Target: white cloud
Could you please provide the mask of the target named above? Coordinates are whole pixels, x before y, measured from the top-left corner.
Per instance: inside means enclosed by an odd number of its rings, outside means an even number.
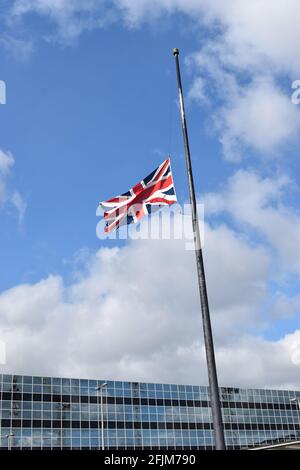
[[[282,91],[277,84],[277,78],[289,76],[291,81],[299,76],[300,70],[298,58],[298,45],[300,38],[298,25],[300,6],[298,0],[256,0],[249,2],[242,2],[238,0],[226,0],[221,2],[217,0],[162,0],[154,2],[149,0],[119,0],[115,2],[124,10],[126,22],[131,26],[137,26],[144,22],[165,14],[183,13],[198,25],[199,29],[210,28],[213,32],[207,39],[199,52],[193,55],[198,66],[194,83],[188,95],[201,103],[207,102],[208,90],[213,88],[215,96],[211,96],[211,103],[217,95],[219,99],[215,113],[215,123],[219,132],[225,158],[232,161],[239,161],[248,148],[252,148],[260,155],[279,156],[286,144],[299,141],[300,115],[299,110],[291,104],[289,87]]]
[[[21,195],[18,191],[11,189],[7,182],[7,178],[11,170],[15,163],[15,160],[13,156],[10,152],[5,152],[0,149],[0,208],[8,204],[14,206],[17,211],[18,215],[19,223],[23,222],[27,206]]]
[[[191,383],[206,383],[206,371],[194,254],[185,250],[183,241],[156,241],[138,240],[123,248],[101,249],[87,260],[87,273],[67,287],[59,276],[50,276],[36,284],[17,286],[0,294],[0,335],[7,348],[7,363],[1,370],[17,373],[29,373],[118,379]],[[291,355],[297,350],[298,332],[278,342],[270,342],[247,335],[246,330],[250,327],[258,332],[260,328],[259,306],[265,295],[270,258],[264,249],[252,247],[244,240],[225,227],[214,229],[207,227],[205,251],[208,286],[221,382],[225,384],[250,385],[299,385],[299,366],[292,362]],[[252,361],[259,370],[257,374],[251,368]],[[284,373],[279,381],[279,369]]]
[[[31,55],[33,50],[33,44],[32,40],[28,39],[14,37],[12,34],[5,33],[0,36],[0,45],[6,50],[14,57],[19,60],[23,60],[24,61],[28,59]]]
[[[298,58],[298,45],[300,41],[300,32],[298,26],[300,7],[298,0],[253,0],[249,2],[243,2],[236,0],[115,0],[115,4],[124,11],[127,22],[132,25],[137,25],[152,18],[167,14],[184,13],[195,21],[201,29],[203,26],[216,27],[213,32],[218,35],[212,42],[210,47],[217,53],[221,61],[232,66],[245,69],[253,68],[260,70],[268,66],[280,71],[287,71],[292,74],[298,74],[300,70]]]
[[[292,184],[290,179],[284,176],[280,176],[276,178],[267,177],[263,178],[256,173],[250,171],[240,170],[231,177],[223,190],[219,193],[212,193],[207,195],[205,199],[205,208],[207,213],[217,213],[226,212],[232,215],[235,221],[240,224],[245,224],[261,233],[272,248],[279,254],[280,258],[281,268],[280,273],[283,269],[300,274],[300,257],[298,253],[297,247],[300,237],[300,215],[294,210],[285,205],[283,201],[283,195],[290,188]]]
[[[291,103],[291,97],[290,90],[283,90],[276,81],[276,76],[267,73],[269,68],[261,69],[260,74],[254,74],[246,79],[241,80],[238,72],[228,71],[223,67],[211,51],[205,50],[191,55],[187,61],[188,66],[195,69],[196,77],[188,96],[200,104],[204,102],[211,104],[211,118],[214,129],[218,132],[225,159],[234,162],[240,161],[250,150],[254,150],[256,154],[268,159],[276,157],[287,158],[288,153],[286,149],[299,142],[300,120],[299,108]]]
[[[15,163],[13,155],[9,152],[4,152],[4,151],[0,149],[0,174],[5,175],[7,174],[14,164]]]
[[[206,27],[213,29],[215,37],[207,40],[205,48],[218,57],[221,63],[239,69],[259,71],[269,69],[294,75],[300,73],[300,68],[298,58],[298,44],[300,40],[300,34],[298,26],[300,8],[298,0],[253,0],[249,2],[242,2],[238,0],[167,0],[87,0],[83,2],[79,0],[14,0],[8,12],[8,17],[11,21],[22,18],[31,13],[35,13],[51,19],[57,26],[60,36],[71,39],[76,37],[86,30],[104,26],[111,21],[118,18],[125,21],[128,26],[138,26],[144,22],[150,21],[163,15],[178,13],[184,14],[198,25],[199,29]]]
[[[278,318],[290,318],[300,311],[300,295],[290,296],[280,292],[274,294],[274,301],[272,311],[273,315]]]
[[[299,363],[295,359],[299,357],[300,349],[300,330],[297,330],[291,334],[286,335],[278,341],[266,341],[261,338],[250,336],[245,336],[239,339],[235,345],[230,347],[220,349],[219,354],[219,368],[221,377],[229,375],[232,370],[239,370],[240,381],[247,386],[254,386],[250,384],[262,384],[266,387],[272,388],[299,389],[300,385],[299,376]]]
[[[223,61],[239,68],[247,69],[251,68],[259,70],[269,67],[278,72],[287,72],[293,75],[300,72],[299,64],[297,60],[297,45],[300,39],[300,32],[297,26],[300,12],[299,2],[295,0],[279,0],[275,2],[271,0],[256,0],[249,2],[241,2],[237,0],[230,0],[221,2],[215,1],[211,2],[205,1],[209,16],[225,26],[218,44],[219,54]]]
[[[300,6],[298,0],[254,0],[250,2],[242,2],[238,0],[157,0],[119,0],[115,3],[123,9],[128,26],[136,26],[166,14],[183,13],[198,26],[199,30],[207,29],[211,30],[199,51],[192,55],[196,77],[188,96],[201,104],[209,102],[217,104],[213,113],[215,127],[218,131],[225,158],[231,161],[239,161],[249,149],[254,149],[257,155],[271,157],[284,155],[285,145],[299,142],[300,120],[299,109],[291,104],[291,91],[289,86],[283,90],[277,85],[280,78],[289,76],[290,80],[297,78],[300,72],[298,56],[298,44],[300,40],[299,22]]]
[[[49,276],[48,280],[43,280],[33,286],[27,285],[20,285],[2,293],[1,298],[0,313],[3,324],[7,326],[14,325],[21,325],[28,330],[35,329],[39,330],[43,326],[45,321],[50,321],[50,318],[47,319],[47,315],[55,309],[57,303],[61,301],[61,293],[62,289],[61,280],[57,277]]]
[[[146,22],[157,20],[163,15],[182,14],[196,25],[199,31],[206,29],[207,37],[200,50],[193,54],[194,62],[197,66],[195,71],[196,77],[189,95],[202,103],[207,101],[208,90],[219,88],[215,118],[225,157],[232,161],[238,161],[246,150],[251,147],[260,155],[280,154],[285,144],[298,140],[300,123],[299,110],[290,103],[291,89],[281,90],[277,83],[280,78],[289,76],[290,80],[295,80],[300,72],[298,45],[300,41],[300,32],[298,27],[300,8],[298,0],[253,0],[249,3],[238,0],[136,0],[90,0],[83,2],[79,0],[14,0],[8,13],[8,22],[13,30],[21,20],[26,20],[27,16],[34,13],[50,20],[56,28],[45,38],[70,44],[85,31],[104,27],[118,20],[130,28],[139,26]],[[13,36],[8,34],[11,44]]]
[[[6,362],[6,349],[5,344],[4,342],[0,340],[0,364],[5,364]]]
[[[270,66],[280,71],[287,70],[293,74],[300,72],[298,57],[298,44],[300,40],[300,34],[298,26],[299,11],[300,7],[297,0],[253,0],[249,2],[242,2],[238,0],[170,0],[87,0],[83,2],[79,0],[14,0],[9,11],[12,18],[21,18],[31,13],[35,13],[48,17],[57,24],[60,35],[68,37],[75,37],[86,29],[101,27],[108,21],[114,18],[124,19],[128,26],[138,26],[143,23],[167,14],[182,13],[198,24],[199,28],[220,26],[213,31],[218,33],[217,39],[212,42],[211,46],[223,61],[228,64],[246,69],[252,67],[259,69]]]
[[[230,102],[218,113],[216,118],[222,130],[221,142],[223,146],[224,154],[227,159],[234,161],[240,160],[245,148],[252,148],[264,155],[269,156],[280,155],[283,144],[297,142],[300,130],[300,115],[299,111],[295,106],[291,105],[290,97],[282,92],[269,77],[258,77],[247,88],[240,88],[240,95]]]
[[[64,43],[71,44],[82,32],[104,27],[114,21],[115,17],[114,9],[111,8],[111,5],[104,0],[85,0],[84,2],[80,0],[17,0],[12,4],[8,17],[9,23],[13,26],[20,20],[33,13],[50,19],[52,23],[56,26],[56,31],[49,35],[45,35],[43,39],[54,40],[58,40]]]
[[[200,103],[198,104],[208,103],[208,97],[205,92],[205,82],[203,78],[202,77],[198,77],[194,80],[193,84],[188,93],[188,99],[191,101],[195,101]]]
[[[19,224],[22,224],[24,220],[25,214],[27,207],[27,203],[26,203],[21,195],[18,191],[14,191],[11,195],[10,201],[16,209],[18,213],[18,216]]]

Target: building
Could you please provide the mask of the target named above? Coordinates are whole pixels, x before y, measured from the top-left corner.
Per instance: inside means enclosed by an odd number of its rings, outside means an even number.
[[[89,380],[11,375],[0,375],[0,416],[1,420],[0,441],[1,448],[34,449],[102,449],[208,449],[213,449],[212,421],[207,387],[200,386]],[[246,448],[300,439],[300,392],[276,390],[221,388],[221,394],[227,448]]]

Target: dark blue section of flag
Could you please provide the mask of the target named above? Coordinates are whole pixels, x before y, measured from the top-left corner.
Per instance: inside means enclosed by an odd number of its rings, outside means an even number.
[[[144,180],[142,180],[145,185],[147,185],[152,179],[157,171],[159,167],[157,167],[154,171],[149,174]]]

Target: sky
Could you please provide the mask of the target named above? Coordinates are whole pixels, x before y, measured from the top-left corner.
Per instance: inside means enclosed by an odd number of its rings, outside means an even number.
[[[179,205],[189,200],[178,102],[173,47],[179,48],[194,175],[198,202],[204,205],[204,255],[220,385],[300,389],[300,218],[299,207],[300,185],[300,106],[292,102],[293,82],[300,79],[300,67],[298,57],[300,6],[298,0],[110,0],[0,0],[0,79],[6,83],[6,104],[0,104],[0,352],[4,350],[0,372],[123,380],[207,384],[207,377],[194,253],[186,248],[185,240],[170,239],[100,240],[96,235],[98,203],[128,190],[170,155]],[[178,212],[174,224],[180,224],[183,216]]]

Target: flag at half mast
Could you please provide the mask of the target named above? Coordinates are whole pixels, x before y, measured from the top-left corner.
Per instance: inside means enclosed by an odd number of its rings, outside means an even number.
[[[110,232],[120,227],[120,226],[138,222],[142,217],[155,211],[166,205],[171,205],[177,201],[175,191],[171,169],[170,160],[166,159],[161,165],[140,182],[127,192],[121,195],[100,203],[104,213],[105,226],[104,231]]]

